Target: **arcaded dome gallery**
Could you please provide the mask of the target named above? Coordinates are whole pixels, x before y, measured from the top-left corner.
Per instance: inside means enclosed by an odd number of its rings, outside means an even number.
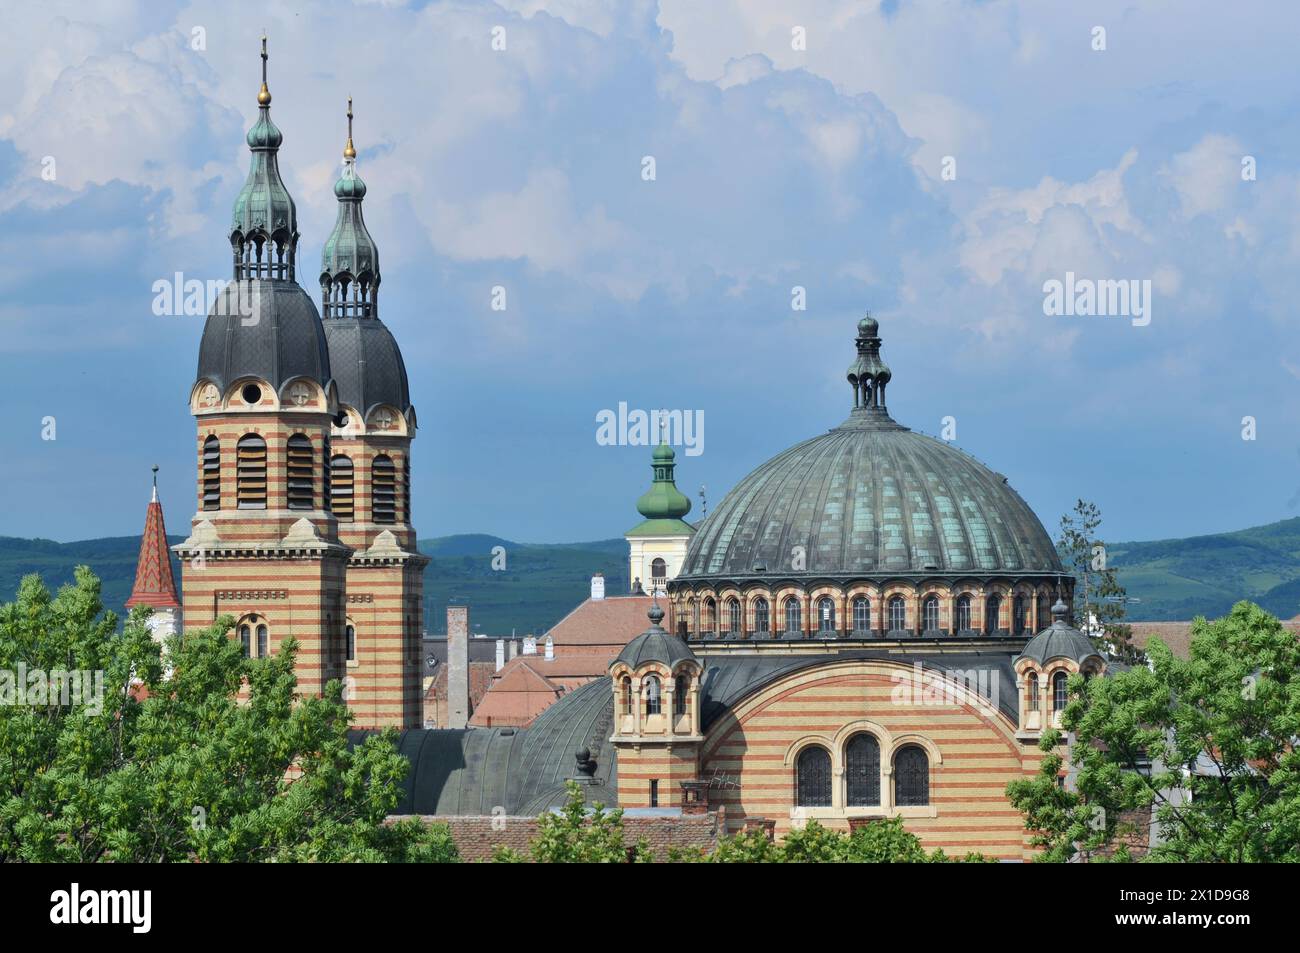
[[[839,830],[879,818],[899,817],[929,847],[1019,860],[1031,854],[1021,816],[1004,797],[1007,781],[1038,771],[1040,732],[1058,721],[1070,673],[1104,674],[1107,664],[1084,635],[1067,623],[1072,584],[1039,520],[1003,477],[961,451],[896,423],[885,406],[891,371],[881,360],[877,321],[868,317],[859,322],[855,358],[848,371],[852,411],[839,426],[782,452],[744,477],[691,536],[681,567],[649,614],[649,625],[611,663],[608,674],[565,695],[527,728],[405,732],[401,745],[414,764],[401,811],[428,815],[531,814],[562,803],[566,779],[580,780],[589,801],[617,805],[633,813],[718,812],[730,832],[758,825],[779,834],[812,819]],[[656,457],[656,482],[671,481],[671,466]]]

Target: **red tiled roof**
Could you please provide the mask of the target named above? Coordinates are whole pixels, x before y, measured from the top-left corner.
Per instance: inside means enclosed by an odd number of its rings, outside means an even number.
[[[125,605],[128,609],[138,605],[143,605],[158,608],[174,608],[180,606],[176,591],[167,543],[161,504],[155,499],[148,504],[144,529],[133,590]]]
[[[617,646],[614,655],[633,638],[648,627],[647,613],[653,603],[650,596],[622,596],[582,602],[547,633],[557,648],[568,646]]]
[[[1144,650],[1152,638],[1158,638],[1165,643],[1176,657],[1185,659],[1189,657],[1193,622],[1189,621],[1156,621],[1152,622],[1130,622],[1133,643]],[[1300,614],[1290,619],[1281,621],[1284,627],[1294,632],[1300,632]]]

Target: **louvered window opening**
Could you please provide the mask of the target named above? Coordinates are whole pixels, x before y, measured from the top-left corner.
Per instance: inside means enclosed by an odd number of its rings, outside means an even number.
[[[314,455],[309,437],[301,434],[296,434],[290,437],[287,446],[287,507],[292,510],[308,510],[313,509]]]
[[[372,517],[374,522],[391,524],[396,522],[396,474],[392,460],[385,456],[375,457],[372,467]]]
[[[265,442],[260,436],[246,435],[239,440],[237,447],[237,504],[239,509],[265,509],[267,505],[267,455]]]
[[[354,496],[354,468],[350,457],[338,455],[331,459],[330,474],[330,490],[331,508],[339,522],[351,522],[355,519]]]
[[[202,508],[206,511],[220,510],[220,447],[219,440],[214,434],[206,439],[203,446],[202,467]]]

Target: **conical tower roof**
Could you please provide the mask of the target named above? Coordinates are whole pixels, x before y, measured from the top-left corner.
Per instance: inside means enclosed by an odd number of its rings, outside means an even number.
[[[158,467],[154,466],[154,482],[152,499],[148,505],[133,590],[125,605],[128,609],[141,605],[157,608],[178,608],[180,604],[176,591],[165,530],[162,508],[157,496],[156,474]]]

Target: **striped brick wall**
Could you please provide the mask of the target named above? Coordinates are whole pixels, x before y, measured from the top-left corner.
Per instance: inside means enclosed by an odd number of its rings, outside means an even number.
[[[658,807],[680,807],[682,803],[681,782],[696,780],[698,775],[697,744],[646,744],[637,745],[619,745],[617,779],[618,806],[626,808],[651,807],[651,781],[658,781]]]
[[[1000,858],[1020,860],[1029,854],[1022,818],[1004,796],[1006,782],[1035,771],[1041,753],[1030,743],[1020,743],[1009,720],[982,700],[928,702],[911,668],[883,661],[836,661],[783,678],[742,702],[712,727],[701,751],[700,778],[710,783],[710,805],[725,805],[731,831],[741,830],[746,817],[759,816],[775,819],[778,836],[812,816],[828,827],[847,831],[849,816],[900,816],[928,849],[940,848],[957,856],[973,850]],[[843,747],[856,731],[871,731],[880,742],[882,767],[882,807],[874,809],[845,807]],[[832,808],[798,808],[795,803],[795,761],[803,745],[820,744],[831,752],[835,800]],[[906,744],[918,744],[930,754],[930,807],[892,807],[892,754]],[[624,788],[624,750],[619,751],[620,804]]]

